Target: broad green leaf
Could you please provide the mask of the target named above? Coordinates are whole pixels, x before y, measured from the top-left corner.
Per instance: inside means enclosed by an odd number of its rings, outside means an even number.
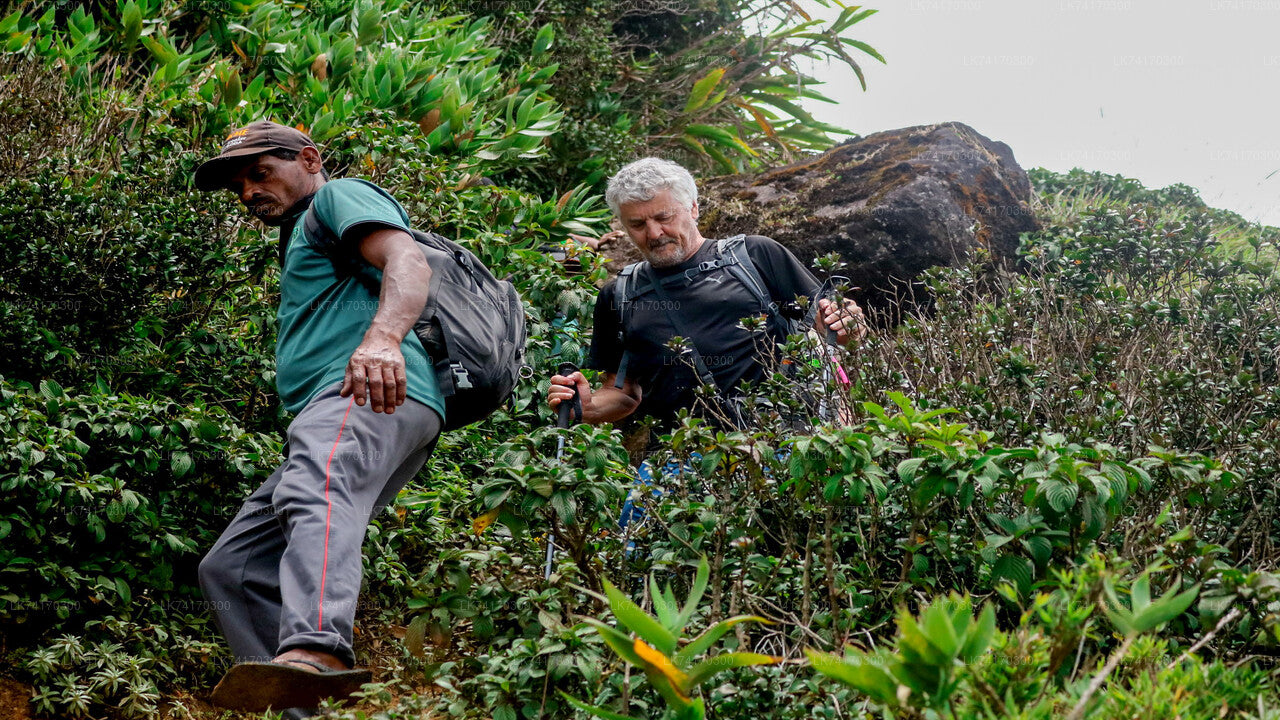
[[[960,650],[960,658],[967,663],[973,662],[985,652],[995,634],[995,614],[993,606],[987,604],[978,618],[977,622],[971,625]]]
[[[956,657],[960,646],[960,639],[956,634],[951,618],[945,611],[942,600],[936,602],[924,611],[921,617],[921,628],[927,640],[942,652],[946,657]]]
[[[676,653],[675,658],[676,662],[682,666],[687,665],[696,657],[709,649],[735,625],[744,622],[751,621],[768,623],[765,618],[758,616],[748,616],[744,615],[726,619],[709,628]]]
[[[985,538],[986,546],[983,550],[994,550],[1006,544],[1014,539],[1014,536],[1010,535],[988,534]]]
[[[1136,613],[1141,611],[1151,604],[1150,595],[1150,584],[1148,575],[1143,574],[1134,581],[1130,589],[1131,603],[1131,609]]]
[[[944,679],[944,672],[941,666],[937,664],[911,660],[905,662],[893,663],[888,666],[888,671],[901,683],[917,694],[926,695],[936,693]]]
[[[571,493],[567,490],[558,490],[551,495],[550,502],[561,522],[567,525],[572,525],[576,524],[576,502]]]
[[[1125,636],[1136,634],[1137,630],[1131,613],[1125,609],[1104,604],[1103,609],[1104,613],[1116,631]]]
[[[153,38],[148,36],[141,37],[142,44],[146,47],[161,64],[167,64],[176,59],[177,55],[163,44]]]
[[[711,93],[724,75],[726,69],[718,67],[712,69],[696,82],[693,87],[684,109],[684,113],[691,113],[702,107],[706,102]]]
[[[655,612],[660,623],[679,636],[681,629],[678,620],[677,608],[671,604],[658,585],[655,575],[651,575],[649,579],[650,592]]]
[[[1135,614],[1133,621],[1134,632],[1143,632],[1155,629],[1160,625],[1181,615],[1194,601],[1199,591],[1199,584],[1174,596],[1172,589],[1155,602]]]
[[[376,7],[370,6],[358,16],[356,36],[359,45],[365,45],[382,36],[382,29],[379,21],[382,17],[382,12]]]
[[[538,32],[533,43],[532,54],[535,58],[547,52],[550,48],[554,40],[554,26],[550,23],[546,23]]]
[[[47,380],[42,380],[39,385],[39,392],[46,400],[54,400],[62,398],[66,395],[65,391],[60,384],[53,380],[49,379]]]
[[[634,718],[590,705],[576,699],[562,690],[558,690],[561,696],[572,706],[595,717],[601,718],[604,720],[638,720]]]
[[[806,649],[811,665],[820,673],[859,690],[879,702],[891,705],[897,705],[897,682],[881,665],[862,654],[848,656],[843,659],[835,655]]]
[[[941,648],[931,642],[922,628],[917,624],[916,619],[904,610],[898,619],[899,629],[898,650],[909,663],[916,662],[932,666],[939,666],[950,663],[953,659],[953,655],[943,652]]]
[[[22,12],[18,10],[11,13],[0,20],[0,34],[7,34],[13,32],[22,17]]]
[[[1034,569],[1028,559],[1012,555],[1005,555],[998,559],[992,571],[992,586],[997,585],[1001,582],[1012,582],[1022,595],[1029,591]]]
[[[707,587],[709,578],[709,566],[705,557],[700,558],[692,587],[684,605],[678,616],[675,631],[681,631],[689,623]]]
[[[641,609],[628,597],[606,580],[604,584],[611,609],[619,621],[630,630],[635,633],[663,654],[671,654],[676,650],[677,639],[674,634]]]
[[[1045,496],[1050,506],[1058,513],[1067,512],[1075,503],[1078,495],[1078,486],[1071,482],[1052,479],[1045,482],[1044,487]]]
[[[1042,568],[1047,565],[1052,555],[1052,551],[1053,547],[1050,539],[1042,535],[1033,535],[1022,539],[1031,554],[1036,565]]]
[[[194,466],[194,462],[192,456],[186,452],[176,452],[171,457],[171,470],[175,478],[181,478],[190,473]]]
[[[716,674],[724,670],[742,667],[777,664],[784,659],[762,654],[746,652],[734,652],[715,656],[702,661],[695,665],[689,670],[686,683],[686,687],[691,691],[697,688]]]
[[[920,467],[926,460],[923,456],[916,458],[911,458],[904,460],[898,464],[896,470],[900,478],[907,483],[914,483],[916,475]]]
[[[1236,603],[1239,599],[1238,595],[1232,591],[1226,594],[1201,596],[1198,606],[1198,610],[1201,615],[1213,618],[1217,618],[1223,614]],[[0,539],[4,536],[0,533]]]
[[[123,8],[121,19],[123,34],[123,49],[130,52],[136,44],[141,34],[143,20],[142,13],[135,0],[130,0]]]
[[[598,631],[605,642],[612,650],[629,663],[636,666],[643,666],[643,660],[634,651],[632,638],[615,628],[592,618],[586,618],[582,621]]]
[[[407,626],[404,639],[405,647],[413,657],[421,658],[424,657],[424,652],[426,629],[430,620],[430,616],[425,614],[415,617]]]

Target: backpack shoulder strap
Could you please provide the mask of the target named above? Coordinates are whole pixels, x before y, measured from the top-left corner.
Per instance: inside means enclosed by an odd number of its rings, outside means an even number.
[[[649,283],[676,334],[688,340],[689,344],[686,352],[693,364],[695,372],[702,383],[716,389],[718,394],[724,391],[720,388],[697,346],[696,339],[687,327],[679,314],[673,311],[675,304],[670,298],[658,277],[649,276]]]
[[[354,277],[374,296],[379,297],[381,285],[366,273],[358,257],[354,257],[340,252],[340,238],[318,218],[313,205],[304,213],[302,221],[304,234],[308,241],[330,259],[338,277]]]
[[[620,390],[624,385],[627,369],[631,358],[631,354],[626,345],[626,324],[629,306],[633,296],[637,272],[646,262],[642,261],[627,265],[620,271],[615,286],[615,300],[618,310],[618,335],[617,340],[623,352],[616,375],[614,386]]]
[[[717,240],[718,266],[724,268],[746,287],[767,312],[770,320],[785,336],[790,331],[790,325],[782,316],[780,307],[769,293],[767,285],[747,251],[745,234]]]

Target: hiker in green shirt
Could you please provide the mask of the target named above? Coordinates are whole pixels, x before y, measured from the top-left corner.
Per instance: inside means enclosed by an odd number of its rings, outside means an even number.
[[[277,316],[277,388],[286,411],[297,414],[288,428],[284,462],[247,501],[199,566],[200,585],[237,660],[212,694],[215,704],[257,713],[270,707],[291,717],[307,717],[323,697],[345,697],[371,679],[369,671],[355,669],[352,630],[361,578],[361,547],[369,520],[418,472],[435,446],[444,418],[444,404],[430,359],[412,329],[426,302],[431,269],[410,233],[409,217],[395,199],[372,183],[348,179],[328,181],[318,148],[303,132],[262,120],[230,133],[219,155],[196,169],[195,183],[200,190],[229,190],[259,221],[280,228],[281,300]],[[321,247],[304,233],[301,220],[309,208],[331,235],[335,247]],[[377,295],[355,277],[354,270],[377,279]]]

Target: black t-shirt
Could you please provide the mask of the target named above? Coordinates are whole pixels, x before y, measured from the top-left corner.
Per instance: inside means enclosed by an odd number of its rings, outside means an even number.
[[[676,334],[689,334],[722,393],[729,395],[744,381],[756,381],[765,376],[766,364],[761,362],[761,350],[774,348],[782,339],[771,325],[766,337],[757,337],[739,325],[743,318],[763,315],[766,311],[752,293],[726,268],[697,273],[698,264],[717,259],[717,241],[708,239],[694,256],[680,265],[659,269],[646,266],[631,277],[626,340],[631,354],[625,376],[636,381],[642,389],[642,402],[633,417],[653,416],[662,428],[670,427],[679,409],[694,407],[697,376],[689,360],[678,356],[666,346]],[[798,295],[812,298],[820,286],[815,278],[786,248],[768,237],[746,236],[745,248],[774,301],[781,307],[783,316],[798,318],[804,313],[794,303]],[[587,367],[607,372],[617,372],[624,351],[618,342],[619,318],[615,280],[601,289],[594,311],[594,330]],[[667,299],[660,300],[650,282],[655,276],[662,280]],[[676,332],[667,310],[678,316],[684,333]],[[682,276],[691,269],[692,280]]]

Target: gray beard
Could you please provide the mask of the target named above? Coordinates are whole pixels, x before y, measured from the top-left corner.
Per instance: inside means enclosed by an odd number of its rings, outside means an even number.
[[[679,252],[675,255],[669,258],[657,259],[650,257],[646,258],[652,267],[657,268],[665,268],[677,265],[685,261],[695,253],[686,251],[683,247],[679,247]]]

